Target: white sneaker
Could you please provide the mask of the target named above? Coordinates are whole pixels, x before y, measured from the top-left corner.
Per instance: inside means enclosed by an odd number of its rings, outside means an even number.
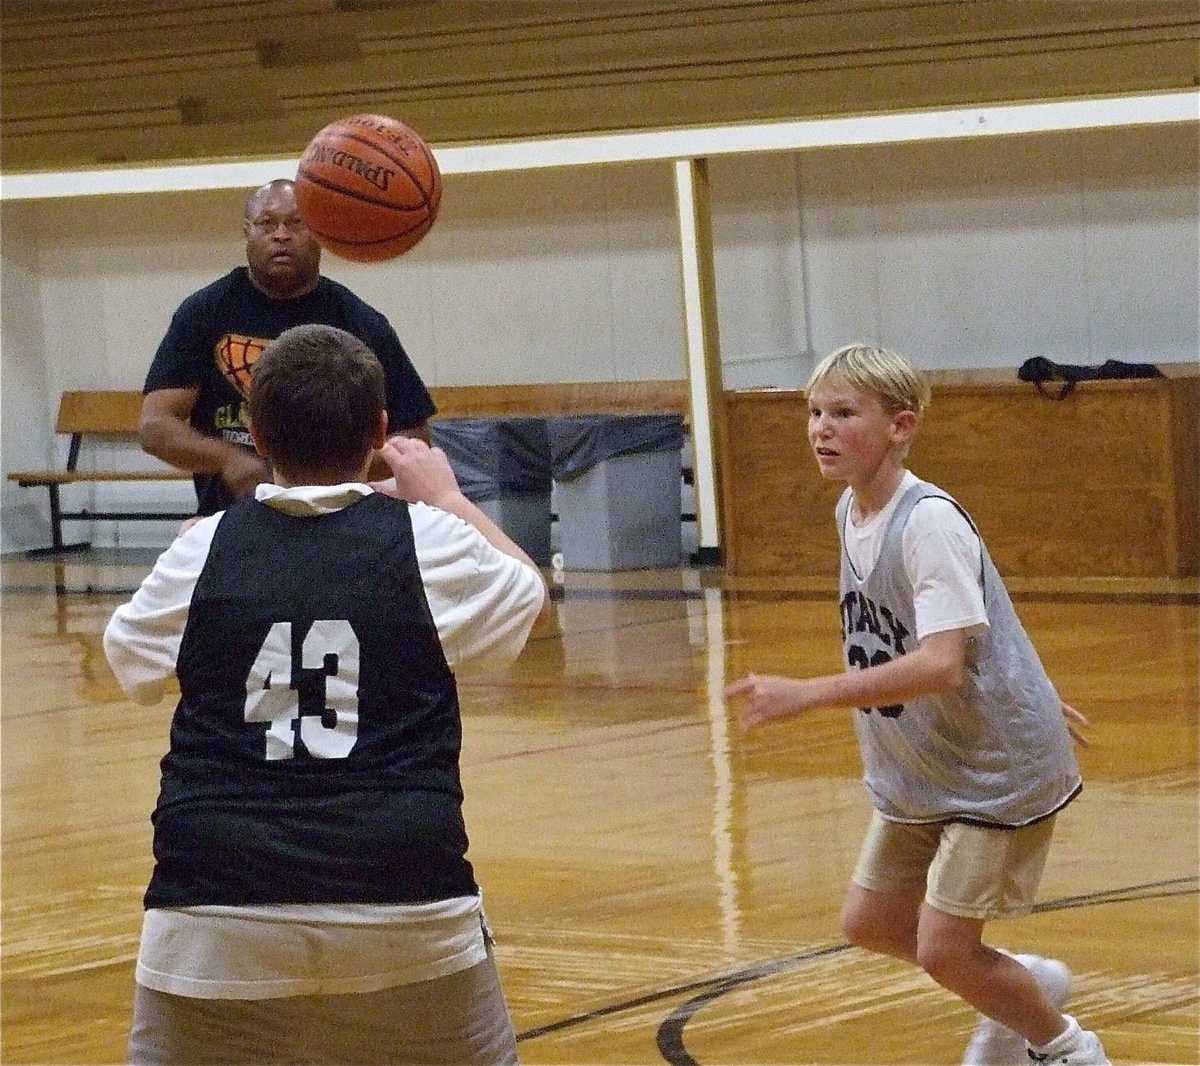
[[[1025,1038],[1018,1033],[985,1015],[980,1015],[980,1021],[965,1051],[963,1061],[964,1066],[1024,1066],[1029,1060]],[[1061,961],[1028,954],[1012,956],[1029,970],[1051,1003],[1060,1011],[1065,1002],[1071,985],[1071,971]]]
[[[1058,1053],[1041,1054],[1031,1049],[1028,1050],[1028,1058],[1032,1063],[1043,1064],[1054,1064],[1054,1066],[1111,1066],[1098,1036],[1092,1031],[1080,1030],[1078,1038],[1070,1047]]]

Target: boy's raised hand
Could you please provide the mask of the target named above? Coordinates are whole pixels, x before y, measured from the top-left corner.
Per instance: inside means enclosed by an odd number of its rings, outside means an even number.
[[[493,547],[540,574],[538,567],[523,549],[495,522],[462,492],[447,456],[440,448],[432,447],[420,439],[399,435],[387,439],[379,453],[394,475],[394,485],[387,482],[370,483],[375,491],[413,503],[424,503],[454,515],[475,528]],[[553,621],[553,613],[543,580],[543,599],[535,630],[543,628]]]
[[[411,503],[419,502],[443,507],[448,499],[461,495],[461,490],[448,459],[440,448],[432,447],[420,439],[399,435],[388,438],[379,452],[391,470],[395,479],[394,489],[385,482],[371,484],[376,490]]]

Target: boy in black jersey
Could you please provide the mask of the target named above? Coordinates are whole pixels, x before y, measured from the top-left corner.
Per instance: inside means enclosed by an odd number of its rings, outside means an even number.
[[[129,1055],[130,1063],[477,1063],[516,1062],[514,1039],[467,850],[458,765],[461,727],[453,668],[482,659],[513,660],[548,607],[544,579],[525,553],[460,492],[445,455],[416,439],[388,438],[382,368],[363,342],[335,327],[310,325],[288,330],[266,348],[255,367],[250,392],[251,434],[274,470],[275,483],[260,485],[254,497],[194,523],[166,550],[130,602],[117,609],[105,632],[105,652],[126,693],[140,702],[157,701],[175,674],[180,688],[154,821],[155,868],[147,891]],[[395,488],[366,484],[367,465],[378,448],[395,476]]]

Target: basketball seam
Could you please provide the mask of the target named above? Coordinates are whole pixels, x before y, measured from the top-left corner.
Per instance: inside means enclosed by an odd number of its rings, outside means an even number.
[[[432,220],[425,216],[414,224],[404,229],[386,236],[367,239],[351,239],[340,236],[336,236],[310,226],[308,230],[320,240],[327,242],[332,246],[366,247],[394,242],[413,233],[423,226],[428,230],[432,224]]]
[[[425,189],[424,184],[410,166],[374,141],[352,132],[339,132],[335,135],[365,146],[377,152],[393,163],[408,176],[413,187],[421,192],[421,207],[428,208],[432,207],[432,198],[429,191]],[[307,170],[303,158],[300,163],[300,173],[310,180],[334,191],[342,192],[361,200],[378,206],[395,208],[394,203],[343,189],[318,181],[312,173]],[[437,172],[436,162],[430,153],[426,158],[430,165],[431,177]],[[415,207],[410,210],[419,209]]]

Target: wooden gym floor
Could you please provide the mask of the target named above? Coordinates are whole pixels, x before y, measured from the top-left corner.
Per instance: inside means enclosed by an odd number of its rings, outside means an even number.
[[[868,814],[849,714],[826,711],[742,737],[719,696],[723,684],[750,669],[801,673],[839,668],[835,598],[829,584],[726,580],[719,571],[681,570],[568,575],[556,586],[561,635],[533,644],[510,672],[460,677],[465,736],[463,765],[472,856],[499,939],[498,956],[525,1063],[955,1063],[975,1023],[969,1010],[914,970],[848,947],[838,933],[837,912]],[[143,709],[123,699],[104,661],[99,637],[111,612],[149,569],[154,553],[94,553],[60,560],[2,559],[2,1063],[122,1063],[143,888],[150,869],[149,820],[173,702]],[[1093,746],[1080,754],[1086,790],[1061,818],[1038,909],[1030,917],[990,927],[992,943],[1064,957],[1076,973],[1068,1008],[1101,1034],[1114,1063],[1200,1063],[1198,756],[1200,589],[1197,582],[1114,583],[1010,584],[1020,612],[1062,694],[1091,717]]]

